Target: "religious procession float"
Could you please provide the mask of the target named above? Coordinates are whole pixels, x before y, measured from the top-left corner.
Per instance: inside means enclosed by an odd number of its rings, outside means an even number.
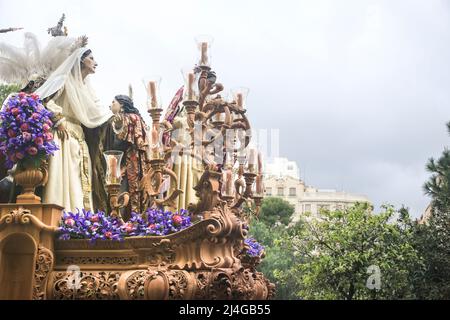
[[[264,249],[248,235],[250,219],[257,217],[263,196],[261,154],[251,146],[251,129],[246,113],[247,88],[232,90],[229,97],[223,94],[224,86],[216,81],[216,75],[210,64],[211,39],[206,36],[198,36],[199,61],[194,67],[183,71],[184,84],[177,92],[164,113],[159,95],[160,77],[143,79],[147,95],[147,107],[152,123],[148,126],[133,101],[132,93],[115,96],[110,107],[100,104],[88,80],[98,67],[92,51],[87,48],[87,37],[72,38],[67,35],[63,16],[56,27],[48,29],[51,39],[43,48],[32,33],[25,33],[24,47],[18,48],[0,42],[0,79],[5,83],[16,83],[20,89],[11,92],[2,105],[0,116],[0,199],[0,299],[271,299],[276,288],[255,268],[264,256]],[[0,34],[15,30],[11,28],[1,30]]]

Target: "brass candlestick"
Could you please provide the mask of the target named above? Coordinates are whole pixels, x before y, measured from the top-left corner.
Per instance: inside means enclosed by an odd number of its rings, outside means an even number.
[[[120,189],[121,185],[120,183],[112,183],[106,185],[107,189],[110,199],[110,203],[111,211],[110,215],[114,217],[118,217],[123,223],[123,220],[121,215],[120,210],[121,209],[127,206],[129,202],[129,193],[127,192],[120,193]]]

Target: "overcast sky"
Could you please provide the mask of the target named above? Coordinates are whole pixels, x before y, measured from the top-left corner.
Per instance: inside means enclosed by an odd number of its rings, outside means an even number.
[[[296,161],[307,184],[322,188],[333,188],[366,195],[378,206],[383,203],[408,206],[414,216],[420,216],[430,200],[423,195],[422,186],[428,175],[424,168],[428,158],[438,156],[449,141],[445,126],[450,117],[450,2],[442,0],[397,0],[375,1],[365,0],[253,1],[160,1],[60,1],[40,1],[0,0],[0,28],[21,27],[38,35],[42,43],[48,41],[47,28],[54,26],[64,11],[70,36],[87,35],[99,67],[92,79],[99,98],[108,104],[116,94],[127,92],[128,82],[134,86],[136,102],[144,109],[145,93],[141,80],[146,75],[162,75],[162,96],[165,107],[182,83],[180,68],[196,63],[197,53],[193,38],[200,33],[214,36],[212,64],[220,82],[227,88],[249,86],[248,112],[255,129],[279,130],[280,155]],[[21,46],[23,39],[23,31],[0,35],[0,40]]]

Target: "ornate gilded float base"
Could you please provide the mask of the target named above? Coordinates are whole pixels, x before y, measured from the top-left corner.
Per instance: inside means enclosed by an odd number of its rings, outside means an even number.
[[[147,300],[201,300],[222,299],[227,300],[232,299],[243,300],[255,299],[259,300],[272,298],[274,291],[274,286],[260,273],[253,273],[247,269],[234,270],[230,269],[216,269],[200,271],[172,270],[150,268],[146,270],[114,271],[91,271],[81,272],[78,286],[74,285],[72,272],[52,272],[47,286],[47,298],[52,299],[65,299],[96,300],[100,299]]]

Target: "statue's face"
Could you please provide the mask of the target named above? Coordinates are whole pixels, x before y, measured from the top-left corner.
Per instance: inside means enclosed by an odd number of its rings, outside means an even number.
[[[88,71],[88,74],[92,74],[95,73],[96,68],[98,64],[97,63],[94,59],[94,58],[91,52],[87,57],[86,56],[82,62],[83,68]]]
[[[112,102],[111,107],[111,112],[112,110],[113,114],[115,114],[119,112],[120,112],[121,108],[121,105],[115,98]]]

